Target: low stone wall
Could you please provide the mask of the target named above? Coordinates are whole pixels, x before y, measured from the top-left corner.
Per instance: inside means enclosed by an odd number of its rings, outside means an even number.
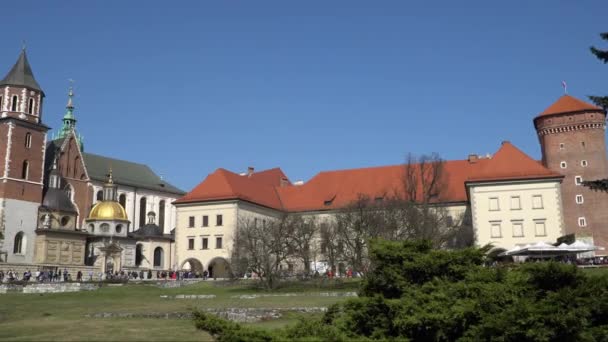
[[[76,275],[78,271],[81,271],[84,279],[88,279],[89,275],[89,272],[93,272],[94,280],[98,280],[98,274],[101,270],[98,268],[93,266],[75,265],[40,264],[30,264],[8,263],[0,263],[0,270],[4,271],[5,277],[4,281],[7,281],[7,274],[10,269],[18,274],[18,279],[22,279],[24,273],[29,270],[32,274],[33,279],[35,277],[34,273],[38,270],[42,271],[44,269],[53,268],[57,267],[57,270],[61,270],[62,274],[67,268],[68,273],[71,274],[73,280],[76,280]]]
[[[25,285],[7,284],[0,285],[0,293],[4,294],[10,292],[31,294],[46,293],[64,293],[68,292],[91,291],[99,289],[99,285],[94,283],[33,283]]]
[[[244,323],[250,323],[280,318],[284,312],[315,313],[326,312],[328,308],[322,307],[295,307],[291,308],[233,308],[213,309],[209,308],[201,309],[201,311],[209,313],[228,320]],[[84,315],[87,318],[145,318],[168,319],[191,319],[193,316],[191,312],[156,312],[128,313],[122,312],[118,313],[105,312]]]

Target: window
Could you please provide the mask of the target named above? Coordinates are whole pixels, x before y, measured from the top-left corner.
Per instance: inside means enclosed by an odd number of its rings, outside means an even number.
[[[565,161],[561,161],[563,162],[560,162],[560,168],[565,169],[567,168],[567,163]]]
[[[513,235],[513,237],[524,237],[523,222],[519,221],[517,221],[512,223]]]
[[[164,252],[162,248],[161,247],[157,247],[154,251],[154,264],[153,262],[154,267],[163,267]]]
[[[89,230],[92,234],[93,233],[95,232],[95,228],[94,224],[89,224]]]
[[[194,238],[188,238],[188,248],[189,250],[193,250],[194,248]]]
[[[223,216],[221,215],[217,215],[216,218],[216,226],[222,226],[223,224]]]
[[[585,217],[579,217],[578,219],[578,223],[579,227],[586,227],[587,225]]]
[[[209,223],[208,215],[204,215],[202,218],[202,226],[204,227],[208,227]]]
[[[194,227],[195,223],[195,217],[193,216],[189,216],[189,222],[188,227],[190,228]]]
[[[542,195],[533,195],[532,199],[533,209],[543,209],[543,202]]]
[[[501,224],[498,222],[494,222],[492,223],[491,224],[491,237],[494,238],[500,238],[502,237],[501,232]]]
[[[17,110],[17,104],[18,98],[17,96],[13,96],[12,99],[11,107],[11,111],[16,112]]]
[[[208,250],[208,238],[204,237],[202,239],[202,249],[206,250],[207,248]]]
[[[581,160],[581,166],[583,167],[587,167],[588,165],[588,164],[587,160]]]
[[[222,237],[216,237],[216,249],[221,249],[222,247]]]
[[[161,200],[159,203],[159,214],[158,225],[164,233],[165,219],[165,200]]]
[[[581,145],[584,149],[585,147],[585,142],[583,141],[582,140]]]
[[[68,216],[64,216],[62,217],[60,222],[63,227],[64,225],[64,227],[68,225],[70,221],[70,217]]]
[[[100,228],[103,233],[108,233],[110,228],[110,225],[108,223],[104,223],[100,225]]]
[[[511,196],[511,210],[520,210],[521,208],[521,203],[520,196]]]
[[[489,210],[492,211],[498,211],[499,209],[499,202],[498,198],[494,197],[489,199]]]
[[[103,199],[103,191],[99,190],[96,195],[96,200],[98,201],[102,201]]]
[[[33,98],[30,98],[28,104],[28,114],[32,114],[33,112],[34,102]]]
[[[452,216],[447,216],[446,219],[446,225],[449,227],[453,227],[454,225],[454,221]]]
[[[27,132],[29,133],[26,133],[25,142],[25,147],[27,148],[31,148],[31,133]]]
[[[581,185],[583,181],[583,180],[582,176],[575,176],[575,185]]]
[[[119,203],[120,203],[122,207],[126,209],[126,196],[125,194],[121,194],[120,196],[119,194]]]
[[[142,197],[140,200],[139,223],[139,227],[143,227],[145,224],[146,217],[147,201],[146,197]]]
[[[78,155],[74,160],[73,176],[73,178],[77,178],[78,170],[78,166],[80,163],[80,158]]]
[[[559,149],[562,150],[563,150],[565,146],[564,143],[560,143],[559,145]]]
[[[3,108],[3,98],[4,97],[0,96],[0,111],[3,110],[4,106]]]
[[[120,224],[116,225],[115,230],[117,234],[120,234],[122,231],[122,226],[123,225]]]
[[[25,252],[25,237],[23,232],[19,232],[15,237],[14,241],[13,252],[15,254],[24,254]]]
[[[29,169],[29,163],[27,160],[23,162],[22,169],[22,173],[21,178],[26,180],[28,179]]]
[[[580,195],[576,195],[576,202],[577,204],[581,204],[584,203],[584,199],[582,194],[578,194]]]
[[[546,236],[545,222],[543,221],[535,221],[535,236]]]

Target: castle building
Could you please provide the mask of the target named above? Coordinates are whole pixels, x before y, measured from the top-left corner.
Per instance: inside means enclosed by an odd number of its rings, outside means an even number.
[[[218,169],[186,195],[175,202],[178,217],[175,237],[177,254],[176,260],[179,267],[193,268],[199,271],[206,269],[220,277],[227,275],[234,234],[240,221],[250,219],[262,224],[286,214],[314,217],[323,222],[331,222],[339,211],[362,196],[380,201],[404,189],[404,164],[378,167],[321,172],[304,184],[292,184],[280,169],[238,174],[224,169]],[[446,161],[443,166],[444,183],[434,204],[447,210],[453,223],[462,218],[472,223],[475,245],[493,244],[496,248],[507,250],[516,246],[545,241],[555,241],[564,234],[561,189],[562,175],[547,168],[518,149],[509,142],[504,142],[493,156],[483,157],[472,155],[466,159]],[[318,261],[325,261],[321,252]]]
[[[99,261],[91,262],[100,250],[109,237],[116,246],[117,241],[128,241],[120,245],[120,260],[112,259],[115,266],[136,267],[137,250],[146,261],[144,254],[148,247],[161,248],[163,263],[145,263],[151,268],[162,270],[171,268],[172,254],[172,231],[176,223],[175,209],[170,203],[185,193],[159,176],[146,165],[85,152],[82,136],[77,133],[73,88],[69,90],[66,110],[61,127],[53,137],[47,137],[49,127],[44,124],[42,115],[44,92],[36,80],[23,48],[16,63],[0,83],[0,262],[16,265],[84,267],[86,263],[102,269],[108,265]],[[149,213],[158,218],[158,226],[151,234],[148,226],[146,239],[138,245],[136,236],[141,236]],[[121,214],[104,222],[108,206],[122,209],[115,212]],[[104,234],[105,224],[114,224],[112,235]],[[109,167],[114,171],[110,187],[106,181]],[[90,226],[98,226],[94,232]]]

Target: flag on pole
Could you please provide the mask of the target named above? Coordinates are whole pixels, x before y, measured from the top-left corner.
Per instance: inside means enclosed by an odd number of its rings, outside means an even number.
[[[566,81],[562,81],[562,86],[564,89],[564,94],[567,94],[567,85]]]

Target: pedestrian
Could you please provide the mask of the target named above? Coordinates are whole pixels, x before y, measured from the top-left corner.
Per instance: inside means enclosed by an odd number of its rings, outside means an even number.
[[[89,271],[89,281],[93,281],[93,271],[91,271],[93,270]]]

